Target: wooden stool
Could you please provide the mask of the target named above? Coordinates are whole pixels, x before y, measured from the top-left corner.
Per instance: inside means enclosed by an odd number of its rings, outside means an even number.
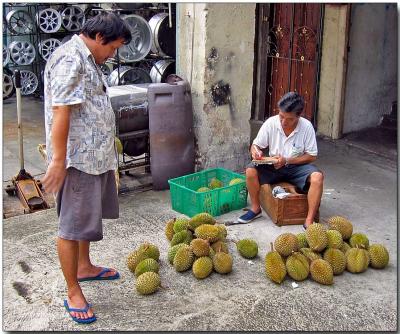
[[[304,224],[308,211],[307,194],[298,193],[295,186],[287,182],[282,182],[275,184],[265,184],[261,186],[260,195],[260,204],[264,211],[266,211],[274,223],[280,226],[285,225],[300,225]],[[279,199],[272,196],[272,189],[276,186],[280,186],[286,190],[284,191],[291,193],[287,198]],[[313,221],[319,222],[319,209]]]

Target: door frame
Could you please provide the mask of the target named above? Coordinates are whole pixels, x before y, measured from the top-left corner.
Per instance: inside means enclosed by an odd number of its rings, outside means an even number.
[[[260,3],[256,5],[256,27],[255,42],[254,77],[253,94],[250,123],[250,143],[253,141],[265,119],[268,117],[268,111],[266,109],[266,99],[268,78],[271,68],[267,56],[267,43],[266,39],[270,31],[270,25],[272,6],[275,4],[267,3]],[[325,5],[321,4],[320,28],[318,32],[317,52],[318,54],[316,64],[316,68],[314,108],[312,120],[315,129],[317,126],[318,103],[321,60],[323,30],[324,14]]]

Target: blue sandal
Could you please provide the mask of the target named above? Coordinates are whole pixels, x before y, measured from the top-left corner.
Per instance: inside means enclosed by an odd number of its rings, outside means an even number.
[[[64,305],[67,311],[73,320],[78,323],[83,324],[88,324],[93,322],[97,320],[96,316],[94,314],[92,317],[85,319],[78,318],[71,315],[71,312],[82,312],[86,313],[91,306],[90,304],[86,304],[88,305],[86,307],[81,309],[77,308],[70,308],[67,301],[68,300],[64,300]]]
[[[247,213],[241,216],[237,219],[237,223],[240,224],[244,224],[249,223],[255,219],[261,217],[262,212],[261,207],[260,209],[257,213],[252,211],[253,210],[248,210]]]
[[[93,277],[88,277],[80,278],[79,277],[78,282],[88,281],[101,280],[111,280],[118,279],[120,276],[118,272],[115,274],[111,276],[102,276],[106,273],[111,272],[111,269],[109,268],[103,268],[103,269],[98,275]]]

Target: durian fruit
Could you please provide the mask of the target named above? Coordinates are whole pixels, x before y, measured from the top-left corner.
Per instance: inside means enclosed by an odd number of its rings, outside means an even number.
[[[187,243],[187,241],[190,237],[189,231],[187,230],[186,230],[179,232],[174,234],[174,235],[170,243],[171,246],[173,246],[183,242]],[[189,242],[190,244],[190,241]]]
[[[321,259],[322,258],[320,254],[313,251],[309,248],[301,248],[300,251],[309,261],[310,263],[315,260],[317,259]]]
[[[229,251],[228,247],[225,242],[219,240],[211,244],[211,247],[216,253],[219,252],[229,253]]]
[[[333,248],[329,248],[325,250],[323,258],[326,261],[331,265],[333,272],[334,275],[338,275],[342,274],[346,267],[346,259],[344,253],[338,249]]]
[[[239,240],[236,244],[237,249],[241,256],[245,257],[243,258],[251,259],[257,256],[258,252],[258,246],[256,242],[254,240],[250,239],[241,239],[243,240]]]
[[[194,261],[194,255],[192,249],[189,245],[186,245],[178,249],[175,256],[173,261],[173,265],[176,270],[176,271],[181,272],[188,270],[192,265]]]
[[[202,279],[208,277],[211,273],[213,269],[213,263],[212,259],[206,256],[205,257],[201,257],[195,260],[193,264],[192,270],[195,277],[199,279]]]
[[[211,243],[212,243],[218,240],[219,231],[218,227],[217,227],[213,225],[212,225],[205,224],[201,225],[195,229],[195,234],[197,238],[199,238],[207,240]]]
[[[231,180],[230,179],[229,186],[230,186],[241,183],[245,182],[245,180],[241,178],[235,178]]]
[[[188,228],[189,219],[183,218],[177,218],[175,222],[173,227],[174,233],[177,233],[183,231],[183,230],[187,230]]]
[[[159,269],[159,265],[157,261],[151,258],[149,258],[140,262],[136,267],[135,272],[135,276],[137,277],[146,272],[150,272],[149,271],[158,273]]]
[[[197,192],[206,192],[212,190],[210,188],[206,187],[199,187],[201,188],[197,189]]]
[[[180,243],[178,244],[173,246],[169,248],[167,256],[170,264],[173,264],[173,261],[177,251],[186,244],[184,243]]]
[[[137,265],[143,260],[147,258],[148,258],[142,251],[136,250],[135,250],[128,255],[127,260],[126,262],[129,269],[132,273],[134,273]]]
[[[355,247],[361,248],[368,249],[369,245],[369,241],[366,235],[361,233],[356,233],[352,235],[349,241],[349,243],[352,248],[357,248]]]
[[[209,250],[209,256],[212,260],[213,258],[214,257],[216,253],[213,248],[212,249],[210,245]]]
[[[272,242],[270,243],[271,247],[271,251],[266,254],[265,261],[265,270],[266,276],[274,282],[279,284],[283,281],[285,277],[287,272],[285,264],[280,254],[276,251],[275,252],[273,248],[273,244]]]
[[[334,248],[339,249],[342,247],[343,243],[343,241],[342,236],[340,232],[336,230],[327,230],[326,232],[328,239],[328,248]]]
[[[310,269],[310,273],[313,280],[321,284],[325,285],[329,285],[333,284],[333,271],[331,265],[326,261],[322,259],[318,259],[311,262]]]
[[[157,261],[159,260],[160,254],[158,247],[150,243],[146,242],[139,246],[138,251],[142,252],[145,254],[146,258],[152,258]]]
[[[213,216],[208,213],[204,213],[206,212],[197,214],[190,219],[188,228],[193,231],[195,231],[195,229],[201,225],[206,224],[212,225],[216,224],[216,220],[213,217]]]
[[[346,268],[349,272],[354,273],[361,273],[367,270],[370,261],[368,251],[364,249],[358,248],[352,248],[347,251],[345,255],[346,259]]]
[[[223,187],[223,182],[216,178],[214,178],[210,181],[209,186],[209,188],[212,189],[220,188]]]
[[[298,240],[299,249],[304,248],[308,248],[308,245],[305,232],[303,232],[296,235],[296,236]]]
[[[351,247],[347,242],[343,241],[342,247],[339,249],[344,253],[342,254],[346,254],[347,250],[351,249]]]
[[[165,234],[168,240],[171,241],[175,232],[174,231],[173,227],[176,219],[175,218],[170,220],[166,223],[165,230]]]
[[[232,271],[233,259],[231,255],[223,252],[217,252],[212,258],[214,270],[219,273],[222,274],[226,274],[231,272]]]
[[[193,252],[195,256],[200,257],[208,256],[210,252],[210,246],[208,241],[203,239],[197,238],[191,241],[190,245],[192,248]]]
[[[328,244],[328,237],[326,233],[326,231],[323,225],[319,223],[314,223],[309,226],[308,227],[306,231],[306,236],[308,244],[310,249],[317,252],[320,252],[326,248]]]
[[[155,292],[160,287],[161,283],[160,277],[157,273],[149,271],[142,274],[137,278],[136,283],[136,289],[140,294],[145,295],[151,294]]]
[[[277,237],[274,243],[274,247],[277,252],[282,256],[286,257],[288,256],[299,249],[298,241],[296,235],[295,235],[291,233],[283,233]]]
[[[288,275],[292,278],[297,281],[301,281],[306,279],[308,277],[309,271],[309,264],[308,260],[302,253],[298,252],[295,252],[286,259],[286,267]]]
[[[340,232],[342,236],[343,240],[348,240],[351,236],[353,232],[353,226],[351,222],[347,219],[343,217],[339,216],[333,216],[329,218],[327,222],[328,222],[330,229],[336,230]]]
[[[227,230],[225,226],[226,225],[220,224],[215,224],[219,230],[218,237],[218,239],[224,241],[226,239],[227,235]]]
[[[389,254],[387,250],[383,245],[379,244],[373,244],[369,247],[368,251],[370,259],[370,263],[371,267],[378,269],[382,269],[386,267],[389,261]]]
[[[192,231],[188,230],[187,231],[186,237],[183,242],[189,245],[190,243],[193,239],[193,235]]]

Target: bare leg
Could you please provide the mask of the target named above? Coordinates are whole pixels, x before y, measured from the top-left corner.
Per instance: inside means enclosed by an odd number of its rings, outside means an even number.
[[[310,186],[307,197],[308,203],[308,212],[306,220],[304,225],[308,226],[313,223],[316,214],[321,200],[323,189],[323,183],[324,177],[321,172],[313,172],[310,176]]]
[[[89,251],[90,249],[90,241],[79,241],[79,255],[77,275],[76,277],[80,278],[87,277],[94,277],[98,275],[102,270],[102,268],[95,266],[91,263]],[[106,277],[115,275],[116,271],[112,268],[111,271],[106,273],[102,276]]]
[[[87,302],[83,294],[79,284],[77,280],[78,258],[78,241],[62,239],[63,238],[57,238],[57,249],[62,271],[67,284],[68,296],[68,303],[71,308],[86,308]],[[86,319],[93,316],[93,312],[91,308],[86,312],[71,312],[72,316],[83,319]]]
[[[254,168],[247,168],[246,171],[246,183],[250,198],[251,202],[251,210],[256,213],[260,211],[260,202],[259,197],[260,189],[260,185],[258,177],[258,173],[256,169]]]

